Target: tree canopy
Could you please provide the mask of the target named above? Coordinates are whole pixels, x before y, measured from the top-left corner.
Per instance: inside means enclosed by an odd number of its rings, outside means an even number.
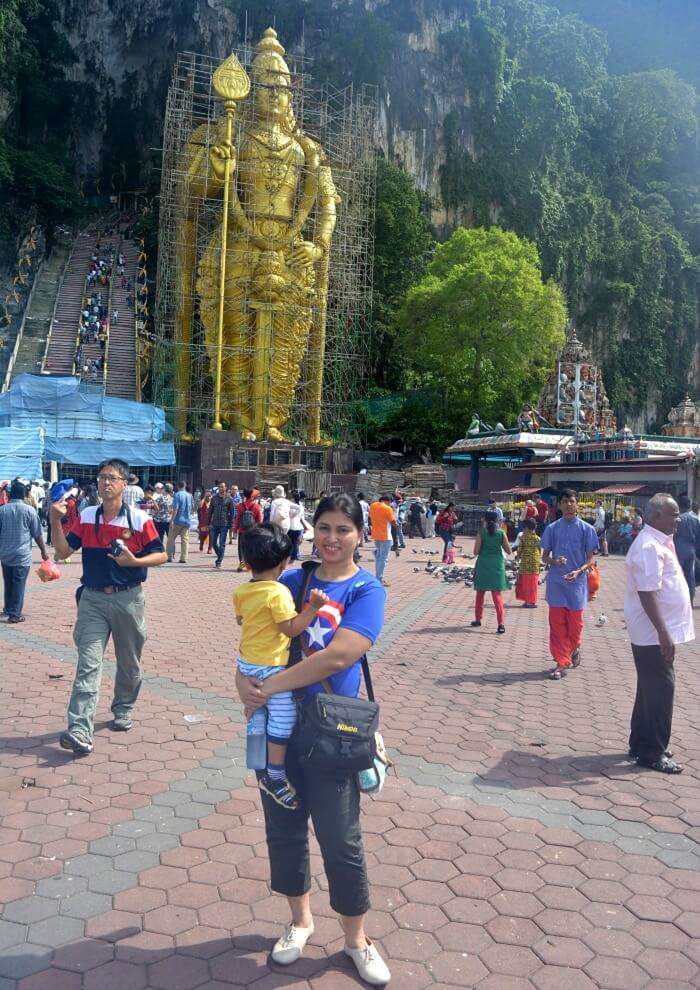
[[[475,411],[488,420],[514,417],[522,403],[535,398],[564,340],[566,310],[561,291],[552,280],[544,281],[535,244],[511,232],[494,227],[456,230],[447,242],[438,246],[424,278],[408,290],[398,318],[400,355],[409,380],[440,395],[443,423],[436,434],[426,429],[422,444],[435,448],[455,438]]]

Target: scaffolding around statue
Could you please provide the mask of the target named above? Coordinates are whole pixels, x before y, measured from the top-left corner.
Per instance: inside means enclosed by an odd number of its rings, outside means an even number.
[[[238,49],[221,65],[207,55],[179,54],[168,93],[164,128],[152,400],[162,407],[182,437],[221,427],[238,432],[244,439],[350,444],[358,440],[356,420],[369,350],[373,265],[376,93],[372,87],[333,89],[310,81],[306,60],[288,56],[270,28],[254,48]]]

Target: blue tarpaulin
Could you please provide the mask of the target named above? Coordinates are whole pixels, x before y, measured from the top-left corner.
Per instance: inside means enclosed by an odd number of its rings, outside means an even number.
[[[167,422],[163,409],[156,406],[104,395],[104,387],[80,382],[76,377],[22,374],[15,379],[8,391],[0,395],[0,432],[8,428],[28,432],[44,431],[45,440],[44,459],[94,466],[107,456],[120,456],[130,464],[163,466],[175,463],[174,432]]]
[[[0,429],[0,480],[10,480],[17,477],[33,480],[42,478],[42,456],[44,445],[42,431],[38,429],[28,430],[13,428]]]
[[[130,465],[149,466],[167,466],[175,463],[174,445],[170,442],[114,440],[76,440],[46,437],[45,448],[45,459],[66,463],[93,465],[112,457],[120,458]]]

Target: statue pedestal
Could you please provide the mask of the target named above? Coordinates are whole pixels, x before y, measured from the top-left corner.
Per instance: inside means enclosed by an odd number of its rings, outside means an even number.
[[[194,487],[209,487],[218,481],[225,481],[228,485],[236,484],[241,488],[257,487],[267,495],[276,484],[282,484],[286,491],[303,490],[311,497],[317,496],[320,490],[343,490],[351,492],[355,491],[354,454],[353,449],[309,444],[298,445],[284,442],[255,440],[251,441],[242,440],[239,432],[206,430],[192,447],[192,480]]]

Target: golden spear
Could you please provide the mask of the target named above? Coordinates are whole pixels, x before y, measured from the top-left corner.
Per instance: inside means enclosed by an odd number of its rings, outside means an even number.
[[[219,289],[219,305],[217,331],[217,345],[214,402],[214,416],[213,429],[222,430],[221,417],[222,364],[224,317],[226,261],[229,203],[229,191],[232,162],[230,155],[234,120],[237,102],[247,97],[250,90],[250,80],[238,58],[232,53],[214,72],[212,80],[214,91],[224,102],[224,108],[226,115],[226,154],[224,170],[223,201],[223,211],[221,229],[220,280]]]

